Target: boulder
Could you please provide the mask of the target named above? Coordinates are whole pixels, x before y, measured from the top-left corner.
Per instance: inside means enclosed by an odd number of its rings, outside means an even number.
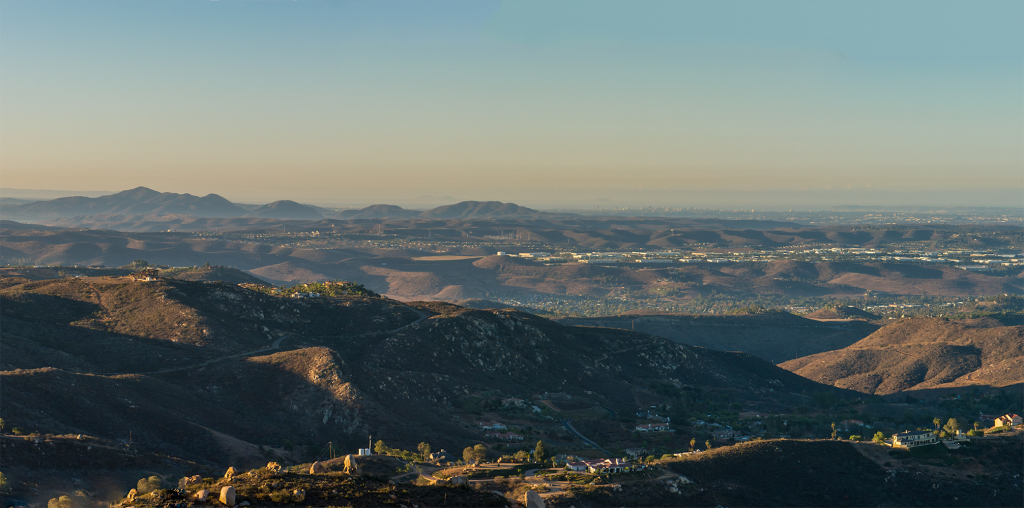
[[[228,468],[224,476],[225,479],[230,479],[234,477],[234,476],[238,474],[238,472],[233,466]]]
[[[195,495],[195,497],[196,501],[201,502],[206,502],[209,496],[209,491],[206,489],[202,489],[198,491],[197,491]]]
[[[128,493],[126,497],[127,501],[132,502],[130,501],[134,501],[135,497],[139,494],[138,493],[137,489],[133,488],[128,492]]]
[[[361,469],[357,463],[356,458],[350,454],[345,456],[344,463],[344,473],[351,475],[355,475],[357,476],[361,474]]]
[[[448,483],[453,486],[464,487],[468,487],[469,483],[468,479],[464,476],[456,476],[449,479]]]
[[[266,467],[267,470],[274,473],[278,473],[282,470],[282,466],[278,463],[274,462],[269,462]]]
[[[540,495],[540,494],[533,490],[527,490],[524,496],[524,503],[527,508],[545,508],[545,503],[544,499]]]
[[[236,502],[236,492],[234,486],[225,486],[221,489],[219,501],[223,504],[229,507],[234,507]]]
[[[310,469],[309,474],[313,475],[314,474],[324,474],[328,472],[326,466],[317,461],[312,464]]]
[[[178,489],[184,489],[190,485],[199,483],[203,478],[199,475],[193,475],[193,476],[181,478],[178,483]]]
[[[293,493],[293,500],[296,502],[303,502],[305,498],[306,494],[304,490],[300,489],[296,489]]]

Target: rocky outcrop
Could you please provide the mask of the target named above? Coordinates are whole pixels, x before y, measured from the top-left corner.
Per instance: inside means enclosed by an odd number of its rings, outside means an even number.
[[[311,465],[310,469],[309,474],[313,475],[316,474],[324,474],[328,472],[328,471],[325,465],[318,461],[316,461]]]

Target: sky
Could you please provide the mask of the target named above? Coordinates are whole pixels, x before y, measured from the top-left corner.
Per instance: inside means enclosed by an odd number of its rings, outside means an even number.
[[[347,206],[387,203],[410,206],[497,199],[535,207],[696,206],[818,210],[836,205],[1024,206],[1024,1],[623,1],[246,1],[4,1],[0,2],[0,188],[117,191],[143,185],[159,191],[220,194],[234,201],[256,203],[282,199]]]

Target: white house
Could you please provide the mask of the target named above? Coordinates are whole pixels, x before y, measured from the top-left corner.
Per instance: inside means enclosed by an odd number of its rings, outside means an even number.
[[[651,423],[647,424],[636,424],[635,430],[643,432],[654,431],[669,431],[670,429],[668,423]]]
[[[995,419],[994,421],[996,426],[1016,427],[1016,426],[1024,424],[1024,420],[1019,415],[1015,414],[1006,414]]]
[[[904,447],[908,448],[916,446],[935,444],[939,442],[936,435],[929,431],[906,431],[892,435],[892,447]]]

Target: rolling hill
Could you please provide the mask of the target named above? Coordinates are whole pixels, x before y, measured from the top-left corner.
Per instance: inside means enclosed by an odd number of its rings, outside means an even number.
[[[667,382],[728,394],[729,399],[773,404],[801,398],[789,392],[833,390],[743,353],[727,353],[673,343],[644,334],[611,329],[570,327],[514,310],[474,310],[441,303],[405,304],[382,298],[354,297],[312,299],[281,298],[231,284],[163,279],[152,282],[132,282],[122,278],[87,277],[12,283],[1,289],[4,403],[0,410],[7,423],[50,434],[86,434],[116,441],[132,433],[140,449],[225,467],[232,454],[224,436],[247,443],[313,445],[328,441],[354,450],[369,434],[409,449],[425,439],[452,450],[480,440],[480,432],[464,425],[467,412],[480,397],[524,397],[556,391],[625,415],[638,405],[670,400],[649,387]]]
[[[855,343],[877,330],[880,326],[862,321],[837,323],[831,322],[824,323],[782,312],[773,312],[762,314],[740,315],[704,315],[642,314],[589,318],[563,318],[556,320],[564,324],[578,326],[595,326],[634,330],[665,338],[678,343],[725,351],[741,351],[777,363],[804,356],[843,348]]]
[[[915,318],[901,320],[881,328],[867,337],[843,349],[816,354],[780,363],[781,367],[818,382],[865,393],[884,395],[912,390],[945,389],[971,387],[1004,387],[1024,383],[1024,325],[1006,326],[992,318],[959,321],[940,318]]]
[[[314,207],[300,204],[294,201],[286,200],[280,200],[262,206],[244,215],[248,217],[273,218],[291,220],[319,220],[324,218],[322,214]]]

